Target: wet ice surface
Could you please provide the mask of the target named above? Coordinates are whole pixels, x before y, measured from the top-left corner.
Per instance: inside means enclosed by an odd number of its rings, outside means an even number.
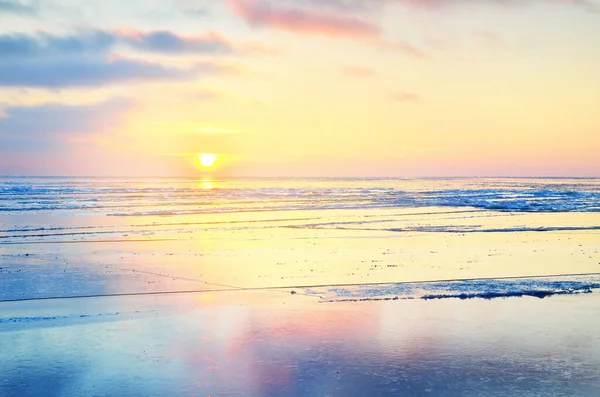
[[[395,395],[420,396],[513,396],[517,395],[600,396],[600,213],[597,208],[599,180],[330,180],[214,181],[17,179],[0,183],[0,396],[165,396],[321,396]]]
[[[2,316],[30,316],[42,314],[44,318],[15,324],[0,323],[0,341],[3,353],[0,357],[0,396],[166,396],[321,396],[407,395],[456,396],[596,396],[600,391],[600,325],[597,318],[599,304],[598,295],[559,296],[548,299],[518,298],[499,300],[454,300],[373,302],[318,304],[305,297],[288,294],[258,296],[251,291],[224,298],[220,293],[163,297],[104,298],[85,301],[29,302],[0,304]],[[83,313],[91,317],[78,318]]]

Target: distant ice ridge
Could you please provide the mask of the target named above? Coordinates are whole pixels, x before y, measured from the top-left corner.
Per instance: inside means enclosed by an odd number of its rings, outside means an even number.
[[[465,299],[480,298],[487,299],[530,296],[541,298],[554,295],[590,293],[600,289],[600,274],[595,275],[499,279],[464,280],[432,282],[400,283],[375,285],[362,285],[343,287],[331,287],[309,288],[304,292],[310,295],[319,296],[323,301],[332,302],[382,300],[417,299],[445,299],[452,298]]]
[[[0,178],[0,213],[42,213],[93,214],[132,216],[158,215],[163,216],[225,212],[281,211],[287,210],[395,207],[427,207],[431,206],[464,207],[511,212],[600,212],[600,179],[509,179],[505,178],[423,179],[262,179],[203,181],[191,179],[131,179],[79,178],[67,179],[37,178]]]

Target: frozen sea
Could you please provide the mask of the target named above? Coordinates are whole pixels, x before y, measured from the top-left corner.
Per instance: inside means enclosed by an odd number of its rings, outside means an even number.
[[[54,178],[0,177],[0,396],[364,396],[600,396],[600,179],[528,178],[364,179],[262,179]]]

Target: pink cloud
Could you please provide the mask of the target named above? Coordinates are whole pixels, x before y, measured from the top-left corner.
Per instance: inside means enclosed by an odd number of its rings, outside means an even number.
[[[378,36],[380,30],[378,26],[355,17],[337,15],[312,9],[305,9],[276,6],[266,0],[229,0],[229,4],[235,13],[251,24],[261,26],[266,26],[287,31],[306,34],[315,34],[336,37],[373,38]]]
[[[343,7],[336,2],[328,3],[328,7],[316,7],[313,1],[309,2],[310,7],[293,7],[277,5],[266,0],[228,0],[229,5],[235,13],[252,25],[261,26],[303,34],[322,35],[333,37],[344,37],[364,40],[369,43],[390,50],[401,52],[411,57],[423,59],[427,57],[424,52],[409,42],[402,40],[394,42],[388,42],[381,39],[379,26],[356,16],[355,7]],[[334,14],[330,9],[338,7],[338,12]]]

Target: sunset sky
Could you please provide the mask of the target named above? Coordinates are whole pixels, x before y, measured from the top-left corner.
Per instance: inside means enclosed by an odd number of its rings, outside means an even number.
[[[0,175],[102,175],[193,176],[209,172],[198,169],[198,153],[218,154],[212,175],[227,176],[600,176],[600,0],[79,0],[0,0]]]

